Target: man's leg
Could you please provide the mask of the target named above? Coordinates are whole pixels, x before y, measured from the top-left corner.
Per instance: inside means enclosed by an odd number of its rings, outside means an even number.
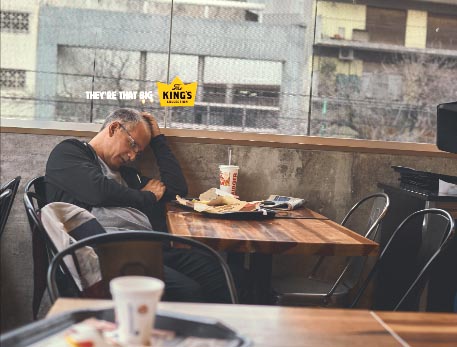
[[[197,302],[204,302],[204,296],[202,292],[200,284],[195,281],[187,276],[167,266],[164,266],[164,273],[165,291],[163,297],[165,301]]]
[[[225,303],[231,303],[230,296],[223,271],[219,263],[212,257],[204,253],[197,250],[177,249],[164,250],[164,264],[169,267],[181,273],[190,278],[199,284],[204,297],[202,302]]]

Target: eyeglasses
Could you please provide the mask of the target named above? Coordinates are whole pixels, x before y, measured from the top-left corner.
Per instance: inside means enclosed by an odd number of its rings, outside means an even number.
[[[123,124],[119,123],[121,128],[124,130],[128,137],[129,143],[129,144],[131,148],[134,152],[136,154],[141,154],[138,145],[129,132]]]

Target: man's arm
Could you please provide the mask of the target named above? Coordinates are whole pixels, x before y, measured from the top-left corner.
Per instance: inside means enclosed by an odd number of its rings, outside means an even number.
[[[140,209],[157,202],[155,195],[148,191],[141,191],[122,186],[113,180],[106,178],[103,173],[96,157],[94,159],[88,144],[84,144],[76,140],[66,140],[56,146],[51,153],[46,166],[46,179],[47,181],[83,203],[92,206],[126,206]]]
[[[178,161],[172,152],[167,143],[164,135],[161,133],[156,120],[153,116],[143,111],[142,116],[147,119],[151,125],[152,131],[152,138],[150,144],[156,158],[159,169],[161,180],[165,185],[166,189],[163,198],[165,201],[175,199],[175,195],[186,196],[188,191],[187,184]]]
[[[166,189],[162,199],[169,200],[175,199],[175,195],[186,196],[188,190],[186,182],[179,163],[169,147],[163,134],[161,134],[152,139],[150,144],[156,158],[159,169],[161,180],[165,185]]]

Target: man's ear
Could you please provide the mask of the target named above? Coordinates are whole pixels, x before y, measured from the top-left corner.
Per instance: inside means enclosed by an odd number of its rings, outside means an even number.
[[[116,122],[112,122],[109,126],[108,129],[109,135],[110,137],[114,136],[115,131],[120,128],[120,126],[119,122],[115,121]]]

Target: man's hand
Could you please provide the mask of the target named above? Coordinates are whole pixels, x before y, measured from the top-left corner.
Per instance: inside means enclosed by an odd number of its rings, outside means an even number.
[[[166,188],[164,184],[160,180],[152,179],[148,181],[148,183],[140,190],[145,191],[149,191],[153,193],[156,197],[157,201],[159,201],[162,197],[164,193]]]
[[[155,118],[150,114],[146,112],[142,112],[141,115],[151,124],[152,130],[152,138],[154,138],[159,135],[161,134],[158,124]]]

